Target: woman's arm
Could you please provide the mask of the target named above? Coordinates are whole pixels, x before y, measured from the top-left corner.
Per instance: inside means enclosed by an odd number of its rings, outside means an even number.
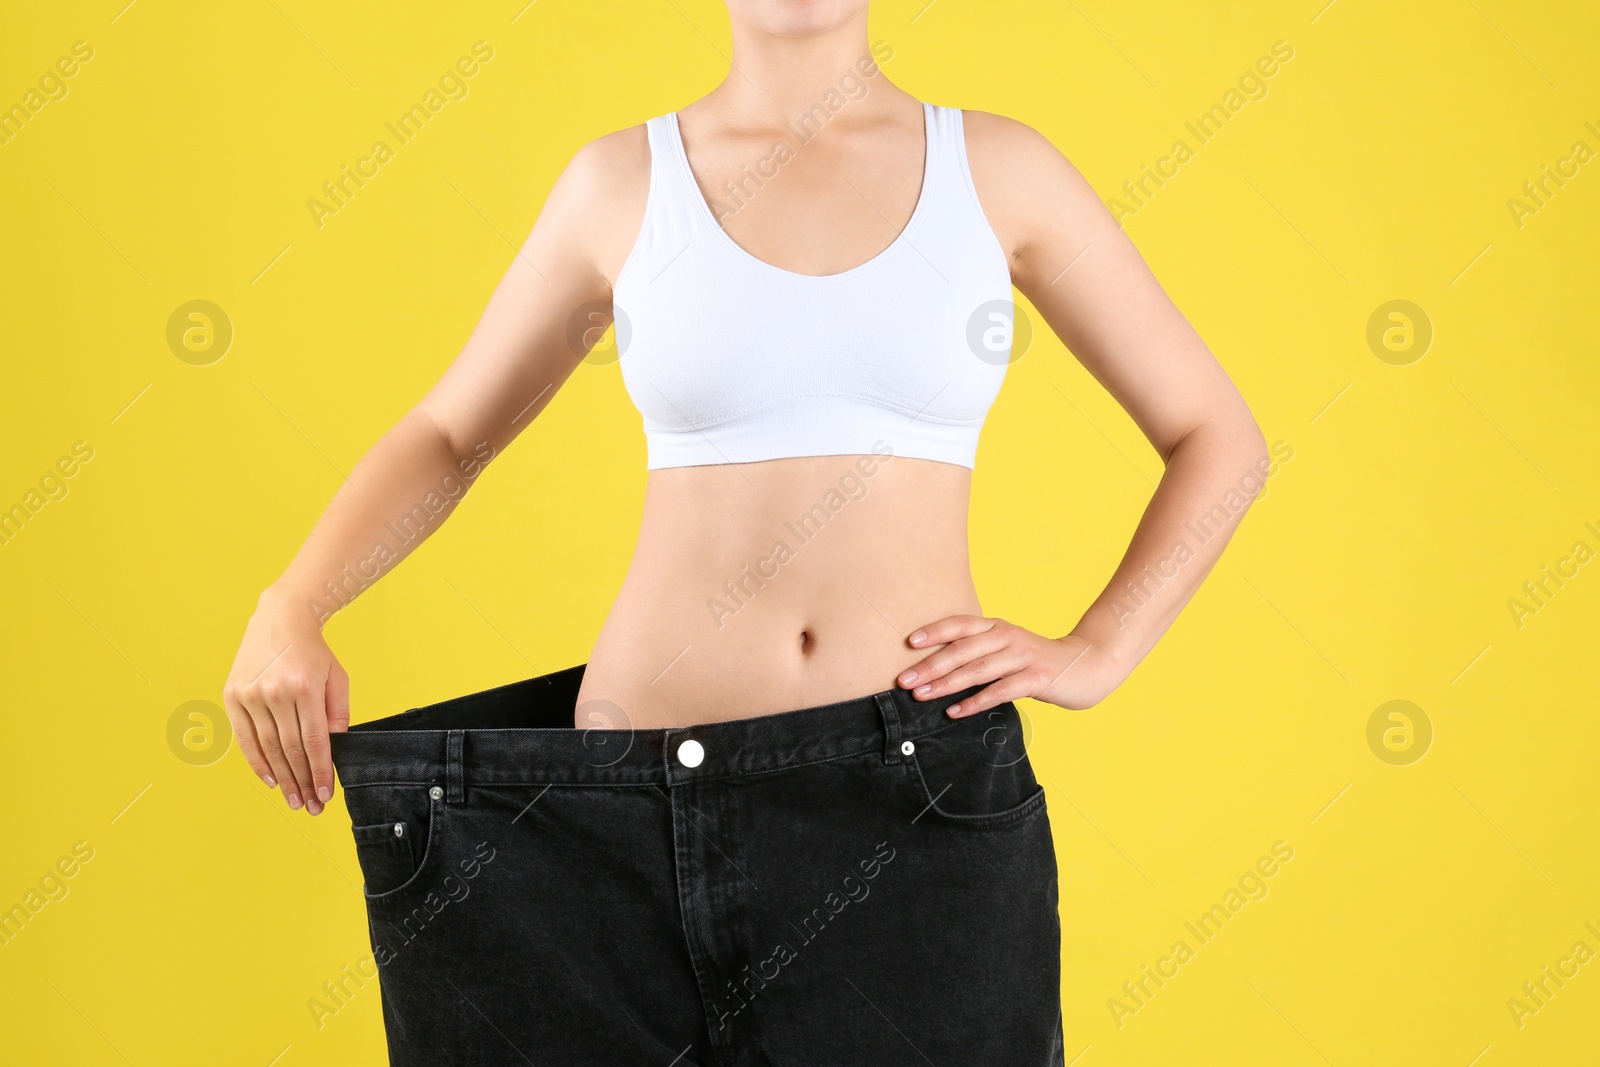
[[[911,638],[913,647],[945,646],[910,670],[918,677],[900,682],[920,697],[941,695],[985,682],[995,683],[961,705],[959,714],[970,714],[1023,695],[1071,708],[1090,707],[1116,688],[1158,641],[1213,567],[1237,524],[1265,481],[1268,459],[1264,437],[1237,389],[1163,289],[1086,180],[1047,139],[1022,123],[985,113],[967,112],[969,157],[982,204],[1011,260],[1013,281],[1077,358],[1126,410],[1166,464],[1163,476],[1117,568],[1102,592],[1067,636],[1051,640],[996,619],[960,616],[933,622]]]
[[[554,184],[529,236],[504,275],[461,353],[431,390],[360,459],[283,573],[261,595],[224,688],[225,705],[247,762],[268,784],[280,787],[290,807],[319,813],[335,786],[327,734],[348,727],[348,678],[320,634],[328,617],[395,566],[443,523],[482,470],[545,408],[603,329],[589,328],[576,346],[569,336],[572,318],[590,306],[609,307],[610,285],[598,265],[616,239],[602,221],[617,215],[617,202],[637,199],[628,183],[639,186],[632,131],[621,131],[580,148]]]

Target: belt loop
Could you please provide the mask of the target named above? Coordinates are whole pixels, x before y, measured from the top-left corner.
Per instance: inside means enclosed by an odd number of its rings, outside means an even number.
[[[901,744],[901,726],[899,710],[892,690],[875,693],[874,698],[882,715],[885,735],[884,763],[889,764],[896,764],[902,761]]]
[[[447,802],[454,804],[465,803],[463,746],[465,730],[449,730],[447,736]]]

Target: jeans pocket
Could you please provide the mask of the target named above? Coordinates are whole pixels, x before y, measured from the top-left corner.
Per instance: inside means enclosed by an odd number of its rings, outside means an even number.
[[[431,795],[427,785],[362,786],[346,789],[346,803],[350,811],[357,858],[364,880],[363,893],[368,904],[383,904],[398,898],[423,874],[433,854],[441,801]]]
[[[380,893],[404,884],[415,871],[417,863],[412,850],[411,840],[417,832],[402,819],[370,825],[353,825],[352,830],[356,845],[358,862],[363,874],[365,892]]]
[[[912,741],[906,764],[922,805],[924,815],[944,824],[974,829],[998,827],[1021,821],[1045,809],[1045,790],[1035,779],[1025,748],[1021,719],[1014,705],[1009,702]]]

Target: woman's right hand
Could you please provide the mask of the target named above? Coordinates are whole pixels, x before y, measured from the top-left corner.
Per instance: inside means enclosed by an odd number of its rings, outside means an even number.
[[[268,786],[280,788],[291,810],[303,806],[315,816],[331,798],[335,782],[329,742],[329,732],[344,732],[349,725],[349,678],[327,644],[315,619],[272,599],[270,592],[264,593],[250,622],[223,690],[224,704],[245,759]]]

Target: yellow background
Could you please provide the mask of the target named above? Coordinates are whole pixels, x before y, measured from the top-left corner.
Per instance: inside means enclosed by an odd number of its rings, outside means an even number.
[[[893,46],[888,76],[923,100],[1014,115],[1046,133],[1109,198],[1279,41],[1295,56],[1125,227],[1251,402],[1268,438],[1294,448],[1214,573],[1163,642],[1116,695],[1084,714],[1026,702],[1060,857],[1067,1060],[1084,1064],[1562,1065],[1600,1062],[1600,961],[1591,961],[1519,1029],[1506,1002],[1600,926],[1594,655],[1600,564],[1589,563],[1519,629],[1506,602],[1581,539],[1600,551],[1595,339],[1600,161],[1591,162],[1519,229],[1505,203],[1580,140],[1600,151],[1595,7],[1482,0],[1191,3],[874,3],[871,36]],[[6,239],[0,267],[0,505],[10,507],[79,439],[95,456],[0,554],[6,694],[0,907],[17,903],[78,840],[94,856],[0,953],[0,1057],[13,1064],[358,1064],[384,1059],[376,984],[317,1027],[306,1002],[369,953],[357,866],[342,803],[317,819],[287,812],[231,751],[209,767],[185,764],[167,744],[168,718],[187,700],[216,700],[247,617],[361,452],[416,400],[456,354],[562,165],[582,141],[686,104],[722,78],[730,47],[725,14],[715,0],[426,4],[106,2],[15,7],[0,35],[0,103],[10,105],[80,39],[96,54],[0,153]],[[622,576],[639,519],[645,444],[614,365],[583,367],[438,536],[328,627],[361,720],[583,661]],[[1066,632],[1109,575],[1159,475],[1159,460],[1125,416],[1046,331],[1012,370],[981,442],[971,542],[985,610],[1050,634]],[[495,58],[339,215],[315,227],[304,204],[480,38]],[[195,298],[220,304],[236,330],[231,351],[209,367],[181,363],[165,343],[168,315]],[[1431,350],[1407,367],[1381,362],[1365,342],[1371,312],[1397,298],[1423,307],[1435,330]],[[1366,740],[1373,710],[1395,698],[1418,704],[1434,730],[1426,756],[1403,767],[1380,760]],[[1184,930],[1281,839],[1295,853],[1209,945]],[[1196,956],[1119,1028],[1107,1003],[1182,938]]]

